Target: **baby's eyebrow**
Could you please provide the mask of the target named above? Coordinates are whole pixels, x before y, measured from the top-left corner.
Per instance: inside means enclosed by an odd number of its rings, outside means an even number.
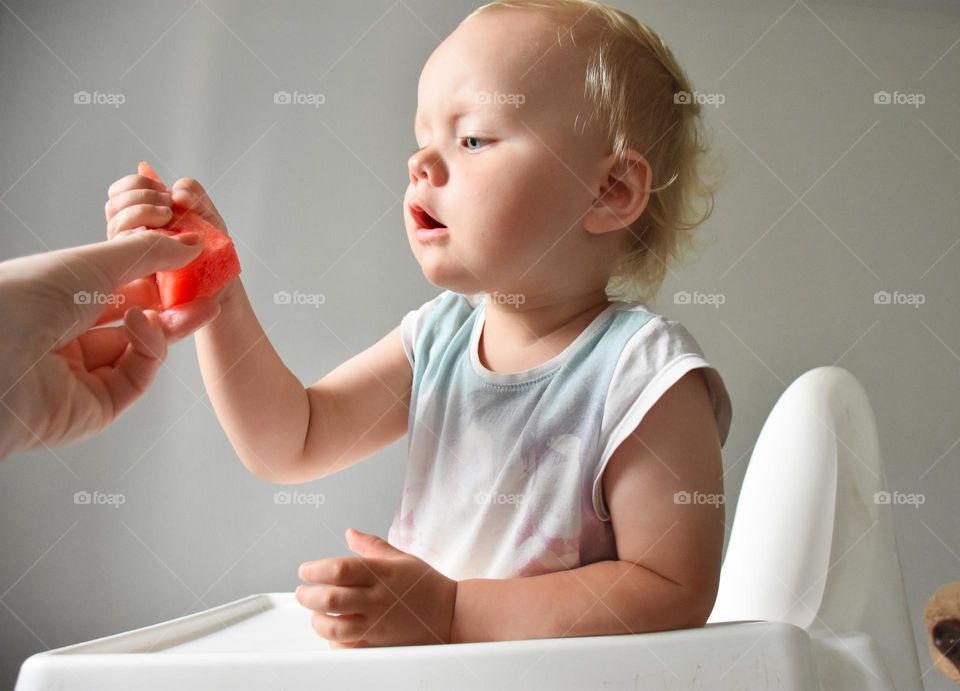
[[[501,103],[492,103],[490,104],[463,104],[447,116],[447,120],[454,124],[467,115],[477,112],[482,112],[489,113],[496,116],[516,116],[516,108],[510,105],[506,105]],[[414,130],[424,125],[424,117],[418,111],[414,121]]]
[[[461,106],[461,107],[448,115],[447,118],[450,122],[456,122],[464,116],[473,112],[477,107],[473,107]],[[415,117],[414,126],[416,127],[424,124],[424,117],[419,114]]]

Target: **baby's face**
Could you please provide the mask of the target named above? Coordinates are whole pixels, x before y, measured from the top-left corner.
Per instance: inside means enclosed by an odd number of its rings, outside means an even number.
[[[594,126],[579,134],[589,110],[583,94],[585,59],[571,44],[567,36],[558,47],[556,23],[535,12],[500,11],[479,15],[463,23],[434,52],[423,69],[419,84],[415,134],[419,151],[409,159],[410,182],[405,197],[406,230],[415,256],[430,283],[463,293],[478,292],[530,293],[551,292],[575,271],[581,271],[591,238],[580,221],[595,199],[601,158],[610,151]],[[418,216],[410,207],[420,202],[449,230],[430,242],[417,238]]]

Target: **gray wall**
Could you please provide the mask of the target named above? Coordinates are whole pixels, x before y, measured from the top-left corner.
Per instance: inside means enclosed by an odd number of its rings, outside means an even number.
[[[923,507],[894,506],[894,517],[923,670],[930,667],[920,622],[925,601],[941,583],[960,577],[956,500],[960,330],[952,300],[957,296],[960,134],[957,128],[960,10],[949,2],[702,2],[617,2],[661,31],[701,92],[723,94],[725,102],[707,116],[729,171],[715,214],[701,230],[706,250],[672,273],[653,308],[685,323],[724,376],[734,401],[733,429],[724,450],[729,503],[732,509],[758,429],[785,386],[809,368],[836,363],[857,375],[874,402],[891,490],[924,493]],[[207,185],[237,240],[247,288],[274,345],[300,379],[310,383],[373,342],[438,290],[422,277],[406,243],[398,199],[404,192],[419,69],[434,47],[477,4],[471,0],[379,0],[367,2],[37,2],[5,0],[0,15],[0,258],[101,239],[106,186],[146,157],[168,181],[191,175]],[[294,488],[274,487],[249,475],[236,458],[205,399],[191,341],[176,346],[150,393],[103,436],[62,450],[24,453],[0,465],[0,683],[11,686],[22,659],[36,652],[172,618],[253,593],[293,589],[301,560],[347,553],[342,532],[349,526],[385,535],[402,485],[405,439],[338,476]],[[322,107],[274,105],[273,94],[281,90],[324,94]],[[279,488],[325,495],[321,508],[275,504]],[[279,290],[324,294],[321,308],[274,304]],[[121,508],[74,504],[76,491],[123,494]],[[924,295],[921,307],[873,304],[877,290]],[[723,295],[722,307],[673,304],[678,290]],[[874,104],[874,92],[923,93],[923,106]],[[125,96],[122,106],[75,104],[72,95],[80,90]],[[933,670],[924,676],[927,689],[953,688]]]

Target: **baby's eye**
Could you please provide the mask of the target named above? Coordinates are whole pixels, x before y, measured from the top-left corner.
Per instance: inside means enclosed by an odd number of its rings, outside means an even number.
[[[461,141],[469,151],[475,151],[479,149],[485,143],[489,141],[478,137],[468,136],[459,138]]]

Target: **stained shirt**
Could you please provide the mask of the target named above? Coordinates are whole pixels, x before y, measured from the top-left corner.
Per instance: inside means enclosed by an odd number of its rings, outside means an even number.
[[[718,371],[708,362],[695,339],[682,324],[650,312],[641,303],[611,302],[562,352],[537,366],[519,372],[496,373],[481,364],[478,348],[488,296],[445,291],[403,316],[400,336],[413,373],[408,429],[408,459],[402,497],[387,535],[389,544],[417,556],[450,578],[513,578],[558,571],[618,558],[609,512],[602,491],[602,474],[611,456],[665,391],[690,369],[703,368],[722,445],[729,434],[732,403]]]

